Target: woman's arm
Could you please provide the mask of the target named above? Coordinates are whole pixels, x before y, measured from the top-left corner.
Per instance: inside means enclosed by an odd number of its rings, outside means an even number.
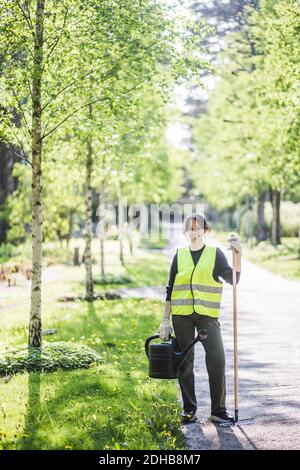
[[[164,317],[169,319],[171,314],[171,301],[165,301],[164,316]]]
[[[215,265],[213,273],[213,277],[218,281],[218,277],[222,277],[227,283],[233,284],[233,270],[228,263],[226,256],[220,248],[217,248],[216,255]],[[237,263],[236,270],[236,282],[238,283],[240,279],[241,269],[241,255],[239,252],[236,256]]]
[[[176,275],[178,271],[177,256],[177,251],[173,258],[170,269],[168,285],[166,287],[166,296],[164,312],[164,317],[169,318],[170,318],[171,310],[171,296],[175,279]]]
[[[170,270],[169,276],[169,280],[168,284],[166,288],[166,298],[164,312],[162,320],[158,330],[159,336],[160,334],[160,339],[164,340],[168,340],[173,330],[170,325],[171,307],[171,296],[174,282],[177,272],[177,251],[173,258]]]
[[[177,251],[173,258],[172,263],[170,268],[168,285],[166,287],[166,301],[171,301],[171,296],[175,279],[176,275],[178,272],[177,253]]]

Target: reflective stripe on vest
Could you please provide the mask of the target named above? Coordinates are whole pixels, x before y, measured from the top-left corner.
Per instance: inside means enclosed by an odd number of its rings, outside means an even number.
[[[198,290],[203,292],[222,293],[222,287],[215,287],[202,285],[193,283],[193,290]],[[181,284],[179,285],[175,285],[173,286],[173,290],[189,290],[190,288],[190,284]]]
[[[193,301],[195,305],[202,305],[209,308],[220,308],[220,302],[212,302],[206,301],[199,299],[189,299],[175,299],[172,301],[172,305],[193,305]]]
[[[223,286],[223,282],[217,282],[213,277],[213,271],[215,263],[216,251],[216,247],[212,247],[206,245],[196,266],[195,267],[189,247],[179,248],[177,252],[178,272],[175,278],[171,296],[171,313],[183,315],[191,314],[194,312],[216,318],[219,318]]]

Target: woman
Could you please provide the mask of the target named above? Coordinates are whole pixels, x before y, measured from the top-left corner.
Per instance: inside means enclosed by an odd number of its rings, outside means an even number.
[[[195,326],[198,332],[203,329],[207,329],[207,336],[203,337],[202,343],[205,350],[207,372],[208,370],[211,402],[211,412],[210,421],[215,422],[229,422],[234,421],[234,417],[228,414],[226,410],[225,358],[223,344],[221,335],[219,317],[223,283],[219,280],[219,276],[229,283],[233,283],[232,269],[229,265],[226,257],[220,248],[204,244],[204,238],[209,228],[205,217],[200,214],[191,214],[184,220],[184,232],[189,242],[189,247],[178,248],[171,265],[163,318],[158,331],[162,340],[168,340],[172,330],[170,323],[170,317],[172,313],[172,323],[179,348],[182,349],[195,338]],[[182,417],[183,424],[190,423],[197,420],[196,412],[197,404],[195,393],[193,365],[194,367],[194,348],[192,348],[183,362],[179,371],[178,379],[181,390],[184,411]],[[234,249],[237,254],[236,279],[238,283],[240,277],[242,248],[239,239],[233,235],[228,240],[230,244],[229,248]]]

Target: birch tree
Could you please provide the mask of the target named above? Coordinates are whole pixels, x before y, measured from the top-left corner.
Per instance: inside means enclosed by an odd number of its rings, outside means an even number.
[[[41,299],[42,249],[43,233],[42,178],[43,162],[47,156],[47,149],[57,132],[67,132],[68,128],[86,117],[86,110],[96,115],[102,112],[101,103],[109,107],[112,114],[120,107],[125,107],[131,93],[145,82],[155,79],[156,88],[166,93],[174,83],[199,77],[199,69],[209,66],[201,55],[202,41],[206,28],[203,24],[181,24],[181,18],[168,9],[167,5],[153,0],[124,0],[116,2],[105,0],[101,2],[67,0],[63,2],[56,0],[0,0],[1,16],[0,24],[2,33],[0,43],[1,98],[2,102],[0,136],[2,141],[18,146],[17,156],[32,168],[32,277],[29,331],[29,346],[40,347],[42,343]],[[90,99],[88,78],[92,76],[95,81],[95,95]],[[89,202],[90,180],[86,177],[87,211],[90,215]],[[87,164],[92,171],[91,157]],[[91,155],[92,146],[86,152]],[[88,119],[96,119],[90,115]]]

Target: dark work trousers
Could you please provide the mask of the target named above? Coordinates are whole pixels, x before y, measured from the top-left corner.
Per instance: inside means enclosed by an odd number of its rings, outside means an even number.
[[[195,338],[195,327],[198,331],[205,328],[207,331],[207,338],[202,342],[205,352],[206,367],[208,372],[211,402],[211,414],[226,412],[226,407],[225,403],[226,397],[225,368],[225,357],[223,343],[218,319],[205,316],[195,313],[188,315],[171,315],[174,332],[176,337],[179,349],[181,350]],[[179,370],[178,379],[182,395],[184,411],[188,412],[192,411],[196,412],[197,404],[195,393],[194,376],[194,346],[189,352],[181,365]]]

